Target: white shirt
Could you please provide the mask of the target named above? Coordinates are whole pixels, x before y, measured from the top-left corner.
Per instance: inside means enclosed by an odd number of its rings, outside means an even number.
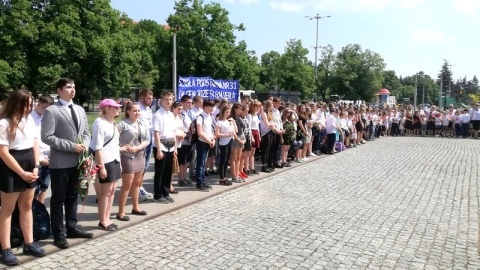
[[[196,117],[202,113],[203,113],[203,109],[199,108],[197,110],[197,108],[193,106],[189,111],[188,114],[191,119],[192,122]]]
[[[230,121],[226,120],[219,120],[218,122],[217,120],[216,126],[219,127],[219,133],[224,134],[228,134],[234,131],[235,130],[235,126]],[[220,137],[219,142],[220,145],[227,145],[233,137],[234,136],[229,136],[227,137]]]
[[[180,115],[176,115],[178,116],[174,116],[175,121],[176,125],[175,133],[176,135],[180,133],[180,132],[184,132],[183,127],[183,122],[182,118],[184,118]],[[182,145],[182,140],[181,140],[176,137],[176,145],[177,149],[181,147]]]
[[[475,109],[473,108],[469,110],[471,111],[470,114],[471,118],[469,119],[474,120],[480,120],[480,109]]]
[[[50,153],[50,146],[39,140],[40,158],[39,160],[41,161],[49,157]],[[43,116],[38,114],[35,110],[32,110],[32,111],[31,115],[37,128],[39,133],[41,133],[41,124],[42,118]]]
[[[212,116],[207,114],[204,112],[203,112],[200,114],[204,117],[197,117],[197,125],[199,125],[203,128],[202,129],[204,136],[210,140],[214,137],[213,130],[212,131],[213,121]],[[206,143],[210,143],[210,141],[204,141],[204,139],[199,136],[199,140]]]
[[[329,114],[326,118],[326,130],[327,134],[331,134],[336,133],[337,130],[336,119],[332,114]]]
[[[146,106],[145,107],[142,103],[138,102],[140,109],[140,114],[138,120],[142,122],[142,124],[150,130],[152,129],[152,123],[153,113],[150,107]]]
[[[70,105],[74,105],[73,101],[68,102],[60,98],[58,100],[61,105],[65,107],[67,107],[67,111],[70,116],[72,116],[71,113],[71,109],[69,107]],[[78,115],[79,115],[76,109],[75,110],[75,106],[73,106],[73,109],[77,117],[77,119],[79,119]]]
[[[175,119],[173,112],[165,110],[162,106],[153,114],[152,129],[154,131],[158,131],[160,140],[167,139],[176,139],[175,132],[178,127],[178,123]],[[161,142],[160,150],[166,152],[172,152],[176,149],[173,147],[167,149]],[[155,140],[153,140],[153,146],[159,148],[156,144]]]
[[[253,115],[249,114],[246,115],[248,122],[249,120],[250,125],[250,129],[253,130],[259,130],[260,120],[257,114]]]
[[[31,148],[34,146],[34,142],[36,138],[39,138],[38,130],[31,115],[26,116],[28,117],[22,119],[19,123],[19,127],[23,127],[23,131],[17,129],[14,140],[12,141],[8,139],[8,134],[9,130],[8,129],[10,121],[9,119],[0,119],[0,145],[8,145],[10,150],[23,150]]]
[[[99,116],[92,125],[92,138],[89,147],[95,151],[102,150],[103,160],[104,164],[114,161],[120,161],[119,135],[119,132],[115,124],[106,120],[105,118]],[[104,144],[108,142],[108,144]]]
[[[470,114],[468,113],[463,113],[465,114],[461,114],[460,117],[460,122],[463,123],[469,123],[470,121]]]

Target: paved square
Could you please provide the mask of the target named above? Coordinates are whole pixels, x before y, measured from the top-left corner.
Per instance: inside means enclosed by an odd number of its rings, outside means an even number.
[[[480,269],[479,248],[479,157],[480,141],[432,138],[403,138],[383,138],[343,153],[323,158],[285,172],[267,178],[162,216],[81,244],[22,265],[17,269],[274,269]]]

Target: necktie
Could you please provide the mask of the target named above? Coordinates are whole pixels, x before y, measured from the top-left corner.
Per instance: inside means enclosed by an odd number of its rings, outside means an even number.
[[[72,104],[71,103],[68,107],[70,108],[72,119],[74,123],[77,133],[78,133],[79,129],[79,126],[78,119],[75,112]]]

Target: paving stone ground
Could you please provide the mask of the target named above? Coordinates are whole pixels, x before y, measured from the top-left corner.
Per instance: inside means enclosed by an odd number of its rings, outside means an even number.
[[[301,166],[224,193],[184,208],[92,240],[21,265],[18,269],[401,269],[480,269],[479,248],[479,155],[480,141],[432,138],[382,138],[355,149],[316,160]]]

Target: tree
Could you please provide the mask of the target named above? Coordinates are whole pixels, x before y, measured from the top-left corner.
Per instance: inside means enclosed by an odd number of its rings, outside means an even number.
[[[271,51],[270,52],[262,54],[260,64],[260,70],[259,79],[263,91],[264,90],[268,90],[275,89],[278,85],[280,81],[279,63],[280,55],[277,51]]]
[[[278,60],[279,69],[276,70],[279,74],[279,81],[281,89],[289,91],[297,91],[301,92],[301,98],[311,98],[315,89],[313,64],[307,59],[308,50],[302,46],[302,41],[293,39],[287,42],[287,46],[284,53]]]
[[[185,76],[210,76],[214,78],[229,79],[235,79],[235,63],[231,53],[236,52],[234,31],[244,31],[243,23],[237,26],[229,22],[228,11],[224,9],[217,3],[204,4],[203,0],[179,0],[175,6],[175,14],[170,15],[167,21],[172,28],[178,26],[182,29],[177,33],[178,69],[178,74]]]
[[[321,48],[321,56],[320,61],[317,68],[318,69],[317,74],[318,74],[317,85],[318,93],[325,102],[326,98],[327,90],[331,89],[332,83],[332,79],[331,79],[335,69],[335,65],[337,60],[333,47],[330,45]]]
[[[334,88],[332,92],[345,96],[345,99],[370,101],[375,97],[375,93],[381,88],[383,80],[383,74],[382,72],[386,65],[380,55],[369,50],[362,51],[361,46],[357,44],[350,44],[343,48],[337,55],[337,60],[335,66],[335,73],[333,81]]]

